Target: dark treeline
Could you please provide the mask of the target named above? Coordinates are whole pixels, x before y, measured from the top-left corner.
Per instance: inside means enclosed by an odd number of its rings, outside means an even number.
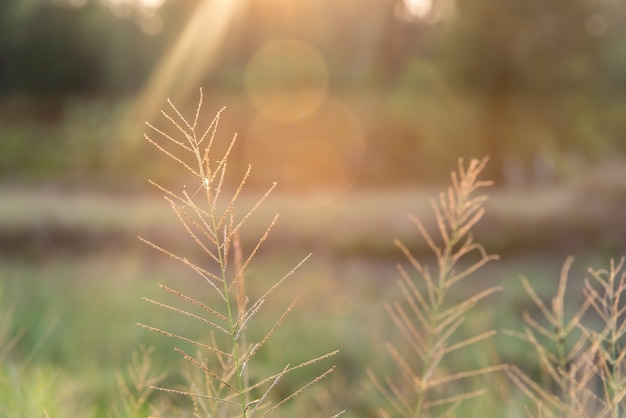
[[[312,0],[282,1],[244,0],[230,29],[219,62],[221,71],[242,69],[254,50],[265,41],[274,37],[293,36],[307,40],[323,52],[331,67],[338,87],[374,81],[389,85],[411,72],[411,62],[418,58],[438,63],[456,87],[482,95],[506,88],[516,95],[537,95],[586,90],[613,95],[616,89],[626,89],[626,49],[622,41],[626,36],[626,7],[619,2],[574,0],[566,2],[554,0],[469,0],[452,4],[453,0],[435,0],[429,16],[419,17],[403,12],[403,0],[344,0],[333,2],[320,2]],[[18,91],[36,95],[135,92],[142,84],[157,60],[170,45],[194,10],[197,0],[169,0],[156,11],[140,6],[139,1],[71,0],[3,0],[0,4],[0,91],[4,95]]]
[[[215,63],[195,83],[219,91],[241,91],[244,71],[253,53],[267,40],[287,36],[303,39],[321,52],[329,68],[331,90],[337,92],[374,92],[384,105],[377,109],[380,126],[366,127],[368,135],[390,162],[380,169],[405,166],[405,172],[396,175],[393,180],[434,173],[410,171],[414,161],[398,164],[406,149],[456,157],[459,151],[493,155],[492,177],[504,178],[511,161],[526,170],[548,156],[550,168],[559,163],[554,156],[602,157],[625,149],[626,115],[626,31],[626,6],[623,2],[575,0],[434,0],[429,10],[420,16],[412,12],[409,0],[341,0],[329,2],[316,0],[242,0],[228,28]],[[161,59],[172,46],[201,2],[214,0],[168,0],[158,10],[141,5],[139,1],[87,0],[3,0],[0,4],[0,105],[5,112],[3,126],[10,124],[13,117],[33,117],[58,122],[66,101],[127,98],[139,93]],[[470,133],[461,128],[447,135],[443,130],[448,112],[458,112],[460,100],[472,109]],[[434,116],[416,130],[415,125],[424,102],[431,103]],[[2,103],[13,103],[16,97],[39,104],[26,107],[25,115]],[[197,53],[200,57],[207,40],[197,39]],[[435,130],[445,145],[437,144],[429,130]],[[465,138],[450,139],[460,133],[468,133]],[[385,129],[394,141],[382,138]]]

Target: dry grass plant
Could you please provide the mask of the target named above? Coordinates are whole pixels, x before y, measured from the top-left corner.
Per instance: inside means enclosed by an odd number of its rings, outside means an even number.
[[[493,336],[496,331],[490,330],[466,338],[459,336],[459,330],[476,304],[499,290],[499,287],[491,287],[459,302],[451,302],[450,294],[452,290],[484,265],[498,256],[488,255],[481,245],[475,242],[471,233],[472,228],[482,217],[487,196],[475,193],[492,182],[477,180],[487,161],[473,159],[466,168],[460,159],[458,172],[452,172],[452,185],[432,203],[440,237],[436,240],[417,217],[409,216],[436,257],[437,263],[436,272],[431,272],[429,268],[417,260],[406,246],[397,240],[396,244],[410,263],[412,272],[398,265],[401,277],[399,284],[404,300],[385,306],[393,323],[404,340],[402,344],[387,343],[386,347],[399,373],[397,381],[390,377],[380,378],[370,370],[368,374],[374,384],[388,402],[390,408],[377,411],[380,417],[400,416],[404,417],[441,416],[451,415],[463,401],[481,395],[483,390],[476,391],[460,389],[454,394],[447,390],[462,380],[490,373],[502,367],[497,365],[449,373],[443,363],[445,359],[456,353]]]
[[[25,329],[20,329],[17,333],[13,333],[11,329],[13,322],[13,317],[16,305],[12,304],[7,307],[4,306],[4,297],[3,288],[0,286],[0,363],[4,365],[9,354],[14,348],[22,336],[25,332]]]
[[[143,417],[149,408],[149,399],[154,391],[154,387],[160,383],[166,378],[164,373],[154,375],[154,367],[151,360],[154,348],[152,347],[141,346],[139,350],[134,352],[130,363],[127,367],[124,373],[118,371],[116,375],[120,392],[120,402],[115,409],[113,413],[115,417],[124,418],[136,418]]]
[[[624,299],[626,295],[626,274],[623,257],[617,264],[611,259],[609,269],[589,269],[590,279],[585,279],[582,302],[572,315],[566,316],[566,289],[573,258],[569,257],[563,266],[556,295],[549,307],[537,294],[526,278],[522,278],[522,283],[543,319],[537,321],[528,312],[524,313],[525,328],[523,333],[507,332],[530,343],[536,352],[541,370],[548,376],[550,384],[541,384],[514,365],[508,367],[507,372],[512,381],[532,401],[535,412],[528,411],[528,416],[551,417],[621,417],[624,412],[623,400],[626,393],[626,371],[624,366],[626,326],[626,306]]]
[[[183,189],[182,193],[176,193],[161,185],[151,181],[156,188],[163,192],[174,213],[188,234],[213,266],[204,268],[205,262],[195,262],[140,237],[148,245],[185,265],[198,275],[215,296],[219,303],[211,306],[193,296],[163,285],[159,287],[202,313],[148,299],[151,304],[207,326],[207,341],[198,341],[170,331],[144,324],[140,326],[195,347],[199,352],[191,353],[176,347],[182,357],[195,371],[188,374],[191,380],[187,389],[153,387],[158,390],[184,395],[192,398],[195,416],[222,417],[263,417],[274,413],[278,408],[333,371],[334,366],[285,397],[275,397],[273,390],[279,381],[294,372],[335,355],[336,350],[297,365],[284,364],[271,376],[259,376],[253,371],[256,357],[296,303],[296,299],[269,328],[260,340],[248,343],[246,331],[273,292],[287,280],[308,257],[272,285],[268,290],[255,300],[246,292],[245,273],[255,255],[268,236],[277,219],[276,215],[249,254],[244,258],[238,246],[238,233],[276,186],[272,185],[251,209],[241,217],[236,216],[235,208],[250,172],[250,165],[234,190],[227,198],[226,176],[229,156],[235,143],[235,135],[222,156],[216,159],[214,142],[221,110],[208,127],[202,131],[198,125],[202,104],[202,90],[193,120],[186,119],[170,101],[170,112],[162,111],[163,115],[183,139],[182,141],[149,123],[148,127],[159,137],[158,141],[146,135],[146,139],[164,154],[176,162],[192,175],[199,189],[192,194]],[[201,378],[193,378],[199,373]]]
[[[25,352],[21,351],[22,338],[26,335],[26,328],[12,329],[16,320],[16,303],[10,303],[7,307],[3,286],[0,282],[0,417],[19,417],[92,416],[91,410],[79,400],[81,395],[80,389],[67,375],[60,371],[50,367],[44,369],[36,360],[36,356],[56,326],[57,320],[52,320],[45,327],[42,333],[29,351]]]

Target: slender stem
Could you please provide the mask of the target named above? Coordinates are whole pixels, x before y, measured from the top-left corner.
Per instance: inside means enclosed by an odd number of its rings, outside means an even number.
[[[618,390],[619,381],[618,370],[619,366],[618,362],[619,352],[619,339],[617,327],[618,313],[613,311],[610,316],[612,323],[610,346],[610,362],[609,385],[611,390],[610,397],[610,402],[613,403],[613,417],[618,418],[620,415],[620,402],[616,402],[616,397]],[[612,310],[615,306],[613,293],[614,289],[614,284],[612,280],[610,282],[609,305]]]
[[[462,237],[459,234],[460,227],[459,222],[462,216],[462,212],[467,198],[467,194],[456,194],[455,211],[454,216],[450,220],[449,231],[449,238],[445,240],[444,247],[439,260],[439,273],[435,300],[431,308],[431,314],[429,318],[429,323],[430,331],[427,339],[425,356],[423,357],[424,366],[422,370],[421,382],[422,386],[418,392],[417,401],[413,417],[416,418],[420,417],[425,401],[428,384],[425,382],[430,362],[435,358],[435,354],[433,350],[433,346],[439,334],[433,331],[438,328],[439,322],[439,314],[444,303],[445,297],[447,292],[446,283],[449,278],[454,265],[453,254],[455,245],[459,242]]]
[[[241,361],[239,353],[239,348],[236,336],[237,330],[235,329],[236,321],[233,315],[233,311],[226,269],[226,261],[224,260],[225,248],[222,248],[216,218],[214,197],[212,187],[208,181],[209,177],[205,171],[200,151],[196,137],[195,131],[192,131],[194,141],[194,146],[193,150],[196,158],[203,187],[205,187],[211,221],[212,234],[214,235],[217,257],[219,261],[220,271],[227,311],[231,341],[235,363],[238,387],[243,418],[247,418],[246,405],[245,385],[241,368]]]
[[[417,400],[413,417],[419,418],[424,405],[428,385],[425,381],[427,377],[428,367],[434,356],[433,347],[437,336],[434,331],[438,327],[439,319],[439,313],[444,301],[446,290],[445,284],[451,268],[450,255],[453,250],[453,242],[446,242],[445,247],[441,258],[437,292],[435,302],[431,308],[431,315],[429,315],[429,326],[430,330],[426,344],[426,351],[423,360],[423,364],[421,380],[422,386],[418,392]],[[457,231],[452,231],[453,234]]]
[[[227,314],[235,364],[239,392],[242,411],[242,417],[246,418],[246,405],[245,388],[243,378],[241,371],[241,364],[235,326],[236,322],[234,318],[225,265],[224,255],[224,251],[221,247],[217,226],[215,214],[213,210],[211,210],[211,224],[215,238],[217,254],[219,261],[224,294],[226,300]]]

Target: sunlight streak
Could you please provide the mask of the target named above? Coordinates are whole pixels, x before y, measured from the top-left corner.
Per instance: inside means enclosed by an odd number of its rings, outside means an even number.
[[[407,12],[411,15],[416,17],[423,18],[427,16],[432,10],[433,4],[432,0],[404,0],[405,7]]]
[[[122,128],[121,134],[127,137],[138,137],[136,130],[143,129],[143,121],[153,119],[158,112],[166,98],[170,98],[176,102],[183,102],[190,92],[195,91],[198,87],[198,82],[210,70],[223,43],[224,37],[241,2],[236,0],[200,1],[173,46],[165,55],[136,101],[134,107]]]

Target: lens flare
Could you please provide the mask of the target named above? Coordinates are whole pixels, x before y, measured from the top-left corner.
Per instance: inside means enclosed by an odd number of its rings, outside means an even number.
[[[246,88],[251,101],[259,111],[269,118],[284,122],[295,121],[306,117],[315,111],[323,101],[327,94],[329,77],[327,68],[324,58],[311,46],[301,41],[293,39],[281,39],[268,42],[255,52],[247,67],[245,78]]]

